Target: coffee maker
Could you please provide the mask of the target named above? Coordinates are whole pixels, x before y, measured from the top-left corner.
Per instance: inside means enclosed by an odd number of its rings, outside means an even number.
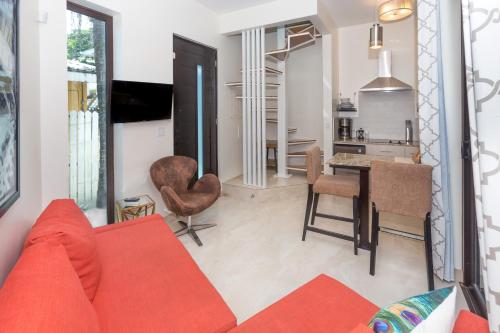
[[[338,135],[338,139],[341,140],[348,140],[352,139],[352,119],[350,118],[339,118]]]

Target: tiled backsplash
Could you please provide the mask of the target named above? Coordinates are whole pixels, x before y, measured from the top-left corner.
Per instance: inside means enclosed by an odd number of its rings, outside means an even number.
[[[370,139],[376,139],[380,138],[387,139],[405,139],[405,120],[411,120],[413,126],[414,140],[418,141],[418,125],[416,109],[415,91],[405,91],[403,92],[368,92],[360,93],[359,98],[358,117],[353,118],[353,129],[356,130],[362,128],[368,131]]]

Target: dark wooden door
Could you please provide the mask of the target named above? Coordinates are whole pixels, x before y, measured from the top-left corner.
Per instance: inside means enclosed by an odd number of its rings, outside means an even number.
[[[217,143],[217,50],[178,36],[174,36],[174,132],[174,154],[193,158],[197,161],[200,168],[198,176],[208,173],[218,174]]]

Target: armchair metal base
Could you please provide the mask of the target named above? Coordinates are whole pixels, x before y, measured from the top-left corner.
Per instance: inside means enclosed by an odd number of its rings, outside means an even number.
[[[203,246],[203,244],[199,238],[196,232],[202,230],[214,227],[217,225],[215,224],[203,224],[193,225],[192,222],[192,218],[190,215],[188,218],[188,222],[178,221],[182,226],[182,228],[175,232],[176,236],[179,237],[184,235],[189,234],[197,244],[199,247]]]

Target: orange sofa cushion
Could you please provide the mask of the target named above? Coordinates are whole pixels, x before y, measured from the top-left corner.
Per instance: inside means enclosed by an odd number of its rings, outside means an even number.
[[[489,331],[488,321],[483,318],[472,313],[468,311],[462,310],[459,314],[454,326],[453,333],[488,333]]]
[[[132,222],[126,222],[96,229],[97,246],[102,264],[102,272],[100,284],[93,304],[99,318],[101,332],[123,333],[134,332],[178,332],[223,333],[236,326],[236,319],[221,297],[201,271],[185,249],[158,214]]]
[[[373,329],[371,329],[367,326],[364,324],[358,324],[354,329],[349,332],[352,333],[373,333]]]
[[[25,250],[19,260],[6,280],[4,285],[0,291],[0,332],[19,333],[32,332],[43,333],[66,332],[83,332],[88,333],[99,332],[98,321],[95,311],[83,290],[80,282],[66,254],[64,247],[58,244],[50,242],[45,242],[31,246]]]
[[[275,333],[279,332],[298,333],[306,332],[325,333],[342,333],[349,332],[357,327],[361,323],[368,323],[371,318],[379,309],[378,307],[362,297],[341,283],[325,275],[321,275],[248,320],[235,329],[229,332],[234,333],[254,332],[265,333]]]
[[[53,240],[64,246],[68,256],[74,268],[89,299],[93,300],[98,286],[101,273],[101,264],[98,256],[95,236],[92,227],[84,214],[73,200],[67,199],[61,200],[54,200],[46,209],[37,220],[27,238],[25,244],[25,248],[37,243]]]

